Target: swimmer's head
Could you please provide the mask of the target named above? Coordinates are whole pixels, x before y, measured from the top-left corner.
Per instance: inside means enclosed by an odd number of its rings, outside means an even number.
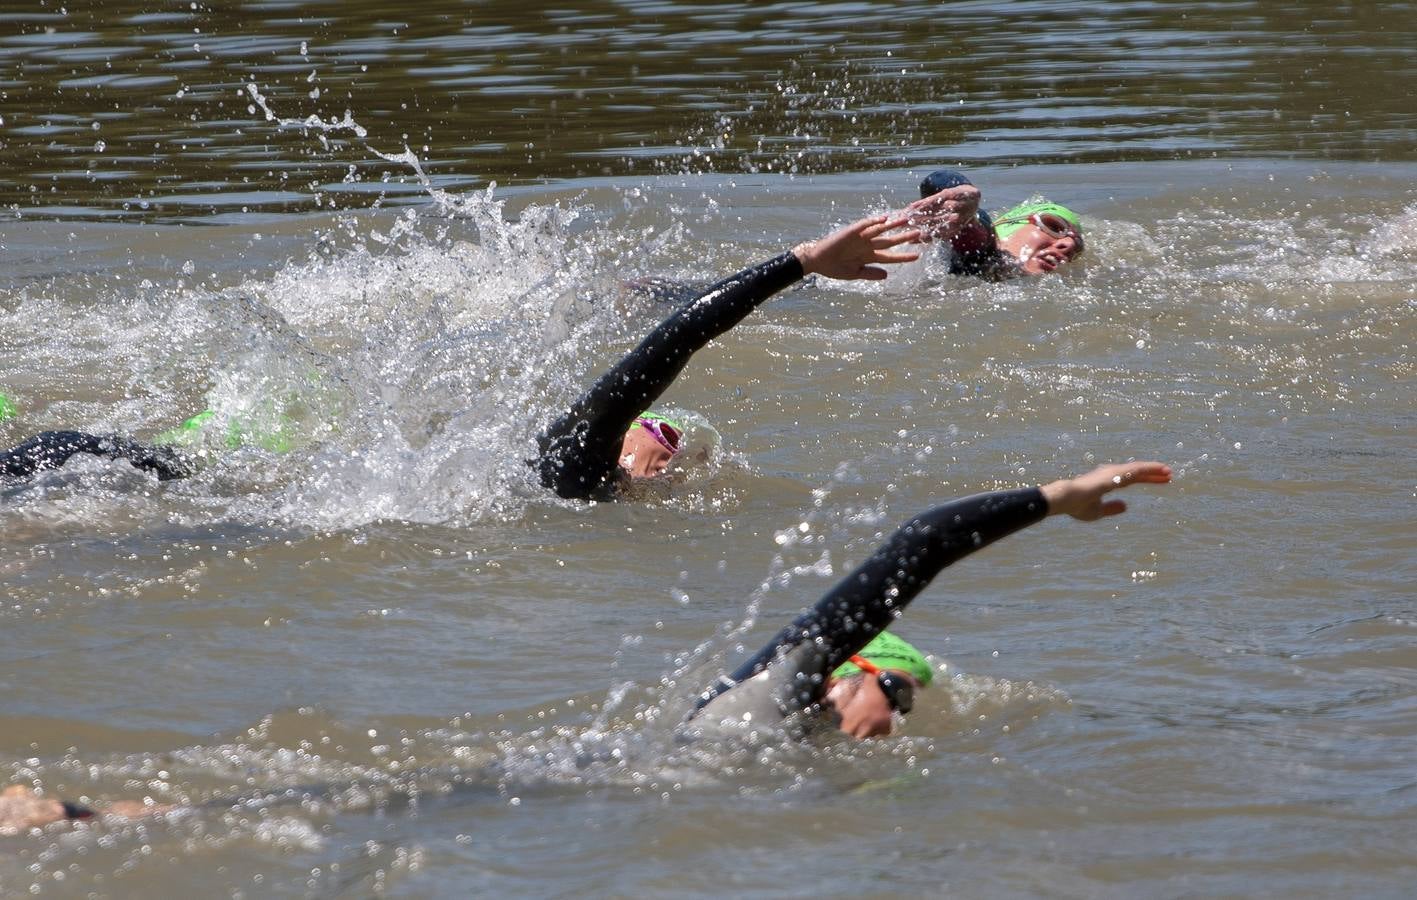
[[[671,459],[681,450],[684,428],[679,422],[651,412],[645,412],[635,419],[623,440],[620,456],[620,465],[633,477],[654,477],[663,473]]]
[[[825,703],[836,713],[840,729],[856,738],[887,735],[891,732],[894,713],[906,714],[912,710],[915,689],[928,686],[933,678],[933,670],[923,655],[907,642],[887,633],[881,633],[857,654],[834,670],[827,684]]]
[[[960,186],[973,186],[972,181],[962,173],[952,170],[937,170],[929,175],[921,182],[920,191],[922,199],[933,196],[941,191]],[[986,229],[993,229],[993,222],[990,214],[982,209],[978,209],[975,218]]]
[[[0,392],[0,422],[13,418],[18,417],[18,409],[14,402],[4,394]]]
[[[1080,220],[1076,213],[1062,205],[1046,201],[1021,204],[995,216],[993,225],[999,248],[1015,257],[1023,273],[1036,275],[1051,272],[1081,255],[1084,246]]]
[[[923,654],[909,643],[888,632],[882,632],[870,641],[852,660],[863,659],[878,668],[903,672],[911,676],[923,687],[929,685],[933,679],[933,669]],[[845,678],[864,670],[855,662],[849,661],[834,669],[832,678]]]
[[[921,199],[929,197],[943,190],[964,185],[973,185],[968,177],[957,171],[951,170],[937,170],[929,175],[921,182],[920,189]]]

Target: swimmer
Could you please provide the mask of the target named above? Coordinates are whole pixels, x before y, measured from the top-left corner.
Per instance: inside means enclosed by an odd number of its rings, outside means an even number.
[[[171,448],[144,444],[113,434],[101,436],[77,431],[45,431],[8,450],[0,451],[0,477],[28,477],[38,471],[62,467],[76,453],[85,453],[109,459],[126,459],[137,468],[155,473],[162,480],[183,477],[189,473],[190,464]],[[0,423],[18,417],[18,406],[9,398],[0,392]]]
[[[39,471],[61,468],[74,454],[84,453],[112,460],[125,459],[138,469],[155,473],[160,480],[188,477],[194,469],[192,461],[170,446],[145,444],[116,434],[100,435],[68,430],[41,432],[9,450],[0,451],[0,475],[14,478],[27,477]]]
[[[931,671],[919,652],[884,632],[942,569],[981,548],[1052,515],[1067,515],[1085,522],[1123,513],[1126,505],[1119,499],[1104,499],[1110,492],[1138,483],[1169,483],[1171,467],[1157,461],[1104,465],[1087,474],[1031,488],[984,493],[948,502],[905,522],[874,554],[734,671],[700,695],[685,727],[690,735],[718,725],[726,731],[825,720],[855,738],[889,735],[896,715],[910,712],[915,691],[929,685]]]
[[[905,208],[911,224],[919,227],[927,241],[948,242],[952,249],[950,274],[970,275],[996,280],[1019,276],[1033,276],[1051,273],[1080,256],[1084,248],[1080,219],[1071,209],[1046,201],[1022,204],[992,215],[979,208],[981,193],[963,173],[940,169],[930,175],[921,183],[921,198]]]
[[[920,239],[919,230],[901,230],[905,218],[868,217],[717,282],[670,316],[614,367],[600,377],[571,408],[538,436],[539,457],[533,461],[544,485],[566,499],[607,499],[634,479],[660,476],[679,449],[683,426],[646,410],[674,381],[695,352],[733,327],[770,296],[811,273],[842,280],[886,278],[885,265],[917,260],[919,252],[890,249]],[[118,436],[71,431],[44,432],[0,454],[0,475],[23,477],[62,466],[78,452],[126,461],[165,480],[190,476],[196,469],[195,461],[180,450],[214,413],[205,411],[146,444]],[[252,443],[277,451],[289,449],[288,435],[269,439],[232,423],[227,438],[228,447]]]
[[[106,817],[129,819],[165,813],[174,810],[174,806],[137,801],[116,801],[100,809],[94,809],[70,802],[44,797],[32,788],[18,784],[5,787],[0,793],[0,836],[13,836],[35,828],[41,828],[59,821],[75,821]]]
[[[206,410],[157,436],[155,443],[144,443],[113,433],[101,435],[71,430],[44,431],[7,450],[0,450],[0,477],[21,478],[32,476],[35,472],[61,468],[75,454],[87,454],[111,460],[125,460],[138,469],[152,473],[164,481],[192,476],[197,470],[197,457],[183,450],[199,441],[201,431],[216,414]],[[291,421],[282,415],[274,429],[258,429],[238,420],[229,422],[224,443],[232,449],[251,444],[276,452],[283,452],[292,448]],[[0,393],[0,422],[17,417],[18,409],[12,400]]]
[[[636,478],[651,478],[662,474],[677,450],[682,428],[672,421],[643,412],[670,387],[692,355],[713,339],[728,331],[769,297],[805,276],[815,274],[835,279],[885,279],[886,271],[879,266],[917,260],[918,252],[891,250],[898,245],[920,240],[919,230],[898,230],[907,223],[905,217],[868,217],[719,281],[669,316],[621,361],[600,377],[569,411],[548,426],[538,437],[539,457],[531,463],[537,467],[542,484],[565,499],[608,499]]]

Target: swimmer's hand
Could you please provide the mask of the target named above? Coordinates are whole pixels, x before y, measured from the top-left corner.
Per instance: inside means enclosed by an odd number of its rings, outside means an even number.
[[[943,190],[906,206],[905,214],[908,224],[920,230],[922,242],[951,239],[970,223],[976,220],[982,194],[977,187],[965,184]]]
[[[59,801],[41,796],[28,787],[16,784],[6,787],[0,794],[0,836],[13,836],[33,828],[41,827],[68,818],[63,804]]]
[[[1131,462],[1105,465],[1076,478],[1055,481],[1040,488],[1047,503],[1049,514],[1066,514],[1082,521],[1091,521],[1125,512],[1126,506],[1122,500],[1114,499],[1104,501],[1102,497],[1112,491],[1138,483],[1168,483],[1171,479],[1172,469],[1162,462]]]
[[[148,801],[117,801],[99,810],[89,809],[42,796],[28,786],[15,784],[5,787],[0,793],[0,836],[13,836],[32,829],[75,818],[89,818],[97,815],[125,819],[134,819],[172,812],[177,807],[167,804],[159,804]]]
[[[799,244],[792,251],[802,265],[805,275],[819,274],[830,278],[848,280],[860,279],[881,280],[887,277],[886,271],[875,264],[897,264],[919,259],[919,252],[889,250],[897,245],[919,241],[920,231],[913,229],[893,234],[889,233],[906,225],[906,218],[880,215],[866,218],[844,227],[820,239]]]

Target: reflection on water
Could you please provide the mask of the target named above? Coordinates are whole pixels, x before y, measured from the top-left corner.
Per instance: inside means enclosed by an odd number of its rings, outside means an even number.
[[[406,198],[417,189],[404,165],[389,165],[372,152],[416,152],[441,187],[683,171],[836,172],[929,163],[1133,160],[1218,155],[1309,156],[1330,159],[1412,159],[1417,29],[1413,3],[1085,2],[678,4],[639,0],[585,2],[566,9],[533,10],[501,0],[473,5],[437,0],[398,10],[367,0],[171,4],[160,10],[133,0],[64,6],[52,2],[1,14],[0,203],[45,215],[187,216],[366,204],[379,197]],[[346,132],[319,143],[296,129],[275,129],[244,89],[254,82],[283,118],[341,121],[349,111],[368,132],[368,143]]]

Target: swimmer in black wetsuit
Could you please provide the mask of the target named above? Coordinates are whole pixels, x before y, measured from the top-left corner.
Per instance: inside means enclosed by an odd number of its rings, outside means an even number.
[[[0,477],[26,478],[40,471],[60,468],[75,454],[88,454],[111,460],[126,460],[140,470],[151,472],[163,481],[188,477],[197,471],[198,459],[181,448],[197,443],[203,430],[216,414],[207,410],[158,435],[154,443],[144,443],[116,434],[99,435],[73,430],[44,431],[7,450],[0,450]],[[255,423],[238,418],[227,421],[224,438],[229,449],[252,444],[274,452],[288,452],[295,436],[293,421],[282,415],[276,415],[274,423]],[[0,422],[18,416],[17,406],[7,397],[0,393]]]
[[[869,217],[720,281],[668,317],[620,362],[599,378],[569,411],[548,426],[538,437],[539,457],[534,461],[543,484],[566,499],[606,499],[631,478],[660,475],[677,448],[677,430],[670,421],[669,432],[642,413],[672,384],[695,351],[733,327],[767,298],[810,273],[836,279],[884,279],[887,273],[878,265],[907,262],[918,258],[918,253],[889,249],[919,239],[919,230],[898,231],[905,218]]]
[[[86,453],[111,459],[126,459],[139,469],[155,472],[161,480],[184,477],[190,473],[191,463],[170,447],[143,444],[114,434],[101,436],[77,431],[47,431],[39,434],[8,450],[0,451],[0,477],[28,477],[38,471],[62,467],[75,453]],[[0,392],[0,422],[18,417],[18,409],[12,400]]]
[[[920,239],[919,230],[899,231],[905,218],[868,217],[720,281],[666,319],[617,365],[600,377],[572,408],[538,435],[539,455],[534,462],[543,484],[566,499],[606,499],[631,478],[661,475],[677,448],[682,429],[671,420],[644,412],[673,382],[694,353],[738,323],[767,298],[810,273],[843,280],[886,278],[882,265],[917,260],[918,253],[890,249]],[[184,442],[170,436],[196,430],[212,414],[207,411],[148,445],[114,435],[99,436],[75,431],[45,432],[0,455],[0,474],[20,478],[41,470],[60,467],[77,452],[124,460],[165,480],[190,475],[196,468],[192,460],[168,444]],[[227,445],[250,440],[240,423],[233,423]],[[289,449],[289,441],[282,439],[283,446],[268,449]]]
[[[731,674],[700,695],[686,727],[691,734],[716,726],[731,730],[780,725],[798,713],[828,712],[842,730],[858,738],[890,733],[893,711],[909,711],[900,701],[901,685],[892,686],[882,675],[893,675],[914,687],[923,681],[909,664],[868,678],[839,679],[841,667],[881,634],[942,569],[965,556],[1050,515],[1065,514],[1086,522],[1124,512],[1121,500],[1103,500],[1108,492],[1137,483],[1167,483],[1172,470],[1158,461],[1103,465],[1088,474],[1032,488],[984,493],[945,503],[906,522],[869,558]]]
[[[116,434],[98,435],[76,431],[46,431],[34,436],[13,448],[0,452],[0,475],[17,478],[30,476],[39,471],[62,467],[74,454],[85,453],[113,460],[125,459],[137,468],[155,473],[160,480],[188,477],[194,470],[194,464],[173,447],[140,443]]]
[[[1072,210],[1049,201],[1026,203],[992,216],[979,208],[981,193],[966,176],[956,171],[941,170],[930,174],[921,184],[921,199],[907,206],[910,223],[920,228],[926,238],[951,244],[950,274],[969,275],[995,280],[1024,275],[1048,274],[1080,256],[1084,247],[1080,219]]]

